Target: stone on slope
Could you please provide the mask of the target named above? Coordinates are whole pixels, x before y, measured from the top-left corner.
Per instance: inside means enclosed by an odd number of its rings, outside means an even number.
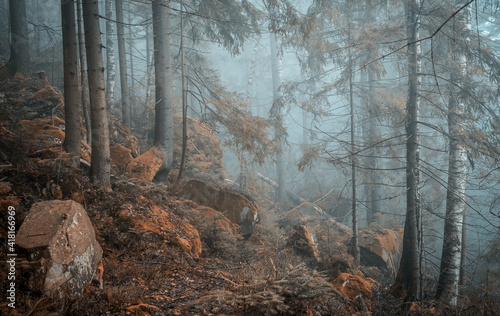
[[[32,289],[40,291],[51,297],[75,297],[81,295],[85,287],[93,278],[102,256],[102,250],[95,238],[94,228],[83,206],[72,200],[62,201],[56,200],[35,203],[21,226],[16,236],[17,245],[27,250],[29,261],[33,261],[34,272],[29,285]]]

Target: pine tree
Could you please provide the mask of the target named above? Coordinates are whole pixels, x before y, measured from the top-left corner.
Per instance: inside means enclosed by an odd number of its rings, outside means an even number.
[[[61,0],[62,33],[63,37],[64,82],[65,124],[66,122],[64,148],[71,156],[72,165],[79,166],[81,151],[81,143],[79,106],[78,97],[79,93],[78,82],[78,68],[77,45],[77,40],[75,22],[75,4],[74,0]]]
[[[154,145],[158,147],[162,152],[163,164],[156,176],[157,181],[166,182],[173,160],[174,132],[172,94],[172,74],[170,40],[169,0],[153,0],[152,4],[153,20],[154,51],[155,69],[155,94],[156,98],[155,115],[155,128]]]
[[[10,59],[8,63],[8,67],[9,71],[12,76],[18,72],[26,76],[30,74],[30,50],[28,34],[28,22],[26,16],[26,7],[25,0],[9,0],[10,26]]]
[[[111,169],[110,164],[110,147],[108,121],[106,108],[105,87],[102,54],[102,46],[99,25],[99,12],[97,0],[83,0],[82,4],[87,57],[89,89],[91,112],[92,136],[91,173],[93,181],[105,189],[110,189],[111,185],[110,180]]]

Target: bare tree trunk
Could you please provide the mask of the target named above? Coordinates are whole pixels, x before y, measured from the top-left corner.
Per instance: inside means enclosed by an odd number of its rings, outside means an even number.
[[[420,299],[420,277],[421,273],[420,240],[420,233],[421,225],[420,221],[419,180],[419,132],[418,128],[420,80],[419,75],[420,62],[419,57],[420,51],[420,47],[419,43],[415,43],[419,37],[419,26],[420,20],[419,16],[420,0],[408,0],[405,5],[407,25],[407,33],[408,43],[414,43],[408,46],[408,85],[409,85],[406,109],[407,116],[406,121],[406,133],[407,137],[406,146],[406,175],[407,197],[406,219],[404,228],[403,247],[401,262],[399,268],[394,287],[403,287],[407,292],[406,301],[414,301]]]
[[[82,4],[85,33],[85,39],[87,56],[88,72],[91,112],[92,135],[91,175],[94,182],[106,189],[110,189],[110,150],[108,120],[106,108],[105,87],[102,54],[102,46],[100,34],[98,0],[83,0]]]
[[[174,136],[173,116],[172,93],[172,74],[171,59],[169,14],[168,10],[169,0],[156,0],[152,2],[153,21],[155,72],[155,94],[156,98],[155,113],[155,128],[154,145],[158,147],[162,152],[163,164],[160,170],[156,176],[156,180],[163,182],[167,181],[168,174],[171,168],[173,160]]]
[[[258,49],[259,40],[256,37],[253,49],[248,80],[247,87],[246,101],[250,109],[250,113],[253,114],[252,101],[252,90],[254,81],[255,71],[255,67],[257,59]],[[243,161],[240,160],[240,172],[237,181],[241,190],[246,190],[248,185],[249,175],[248,165]]]
[[[132,129],[132,119],[134,116],[133,106],[135,103],[135,80],[134,67],[133,48],[134,42],[133,37],[133,33],[131,13],[132,9],[130,4],[128,14],[128,21],[130,24],[128,28],[129,39],[128,42],[129,51],[130,69],[130,93],[129,104],[131,125],[130,126]]]
[[[153,79],[153,74],[154,62],[151,55],[151,46],[150,42],[151,40],[150,27],[148,24],[146,27],[146,61],[147,65],[146,92],[145,105],[146,113],[150,112],[149,111],[150,104],[152,97],[151,98],[153,83],[152,85]]]
[[[458,298],[462,257],[464,220],[466,204],[467,158],[467,151],[462,136],[465,129],[465,122],[466,104],[462,94],[455,91],[454,84],[465,82],[458,74],[452,73],[450,80],[451,84],[449,90],[450,95],[448,113],[448,129],[450,141],[447,196],[442,257],[436,297],[449,305],[456,306],[458,302]],[[471,7],[467,8],[456,16],[458,23],[453,22],[463,28],[456,32],[457,36],[461,36],[471,30]],[[463,78],[466,74],[467,60],[464,53],[457,52],[457,46],[453,41],[451,49],[454,62],[458,59]],[[470,39],[466,34],[466,42]]]
[[[250,69],[247,88],[247,95],[246,97],[248,105],[251,107],[251,112],[253,115],[253,110],[251,106],[252,104],[252,96],[253,86],[255,74],[255,70],[257,62],[257,58],[259,45],[259,38],[255,39],[254,47],[252,52],[252,56],[251,60]]]
[[[179,184],[183,176],[184,171],[185,167],[186,156],[187,142],[187,80],[185,72],[185,61],[184,38],[184,31],[183,8],[183,1],[181,0],[180,9],[180,38],[181,60],[182,100],[182,149],[180,167],[178,176],[175,183]]]
[[[86,132],[86,141],[89,146],[93,145],[92,144],[92,136],[90,106],[89,95],[88,80],[86,71],[85,52],[85,45],[84,41],[82,19],[81,4],[81,0],[76,0],[77,7],[77,11],[78,19],[77,17],[78,27],[79,56],[80,64],[80,73],[81,95],[81,101],[85,120]]]
[[[75,5],[74,0],[61,0],[62,33],[63,39],[64,84],[65,120],[65,137],[63,146],[70,155],[73,167],[79,166],[81,151],[80,116],[79,117],[78,88],[78,67],[77,46],[75,20]]]
[[[127,73],[127,66],[125,46],[124,32],[123,11],[123,0],[115,0],[116,11],[117,27],[118,48],[119,60],[120,77],[122,109],[122,123],[130,127],[130,112],[129,91]]]
[[[10,59],[8,63],[8,67],[9,71],[12,76],[18,72],[26,76],[30,75],[30,60],[28,30],[28,24],[26,16],[26,9],[25,0],[9,0],[10,24],[11,37],[10,48]]]
[[[115,98],[116,74],[115,56],[114,49],[114,41],[113,39],[115,31],[114,29],[113,14],[113,0],[105,0],[106,32],[106,76],[106,101],[108,109],[111,108]]]
[[[352,58],[351,51],[349,48],[349,95],[350,109],[351,129],[350,133],[351,139],[351,171],[352,193],[352,230],[353,228],[352,244],[353,256],[356,264],[360,264],[360,251],[358,239],[358,229],[357,206],[356,162],[355,153],[355,117],[353,89],[353,63]],[[351,36],[351,25],[349,22],[349,41]]]
[[[369,150],[368,166],[372,169],[369,173],[370,187],[369,185],[370,197],[369,206],[367,210],[367,226],[376,221],[376,217],[380,212],[380,200],[381,196],[380,191],[380,182],[378,152],[377,148],[373,146],[378,140],[379,131],[377,125],[378,110],[375,100],[375,89],[374,84],[376,76],[375,75],[375,66],[372,64],[367,65],[368,87],[368,101],[367,107],[369,115],[369,132],[368,137],[369,145],[373,147]],[[373,23],[376,21],[375,16],[375,5],[373,0],[365,0],[365,23]],[[368,60],[372,60],[376,57],[377,50],[369,51]]]
[[[280,72],[280,63],[278,56],[276,37],[274,33],[270,33],[271,49],[271,59],[272,73],[273,93],[272,118],[276,120],[276,124],[283,125],[281,98],[281,92],[278,90],[281,83]],[[278,153],[276,154],[276,158],[277,184],[278,184],[277,191],[277,202],[282,202],[286,199],[285,188],[285,178],[284,169],[283,152],[284,148],[283,143],[283,136],[277,128],[276,130],[278,142]]]

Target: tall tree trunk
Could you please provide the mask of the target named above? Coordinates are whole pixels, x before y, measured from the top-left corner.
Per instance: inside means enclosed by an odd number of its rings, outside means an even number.
[[[106,95],[106,99],[107,107],[111,108],[114,102],[115,97],[116,77],[115,52],[114,54],[114,38],[115,29],[113,19],[113,0],[105,0],[106,32]]]
[[[375,221],[376,215],[380,214],[380,201],[381,197],[380,190],[380,183],[379,166],[378,151],[374,144],[379,140],[378,137],[379,133],[377,125],[378,110],[375,100],[375,89],[374,85],[376,76],[375,75],[375,68],[373,64],[367,65],[368,89],[368,100],[367,105],[369,116],[369,126],[368,141],[370,146],[374,146],[368,151],[369,153],[368,164],[371,169],[369,173],[369,178],[370,184],[369,188],[370,192],[370,198],[367,210],[367,225],[368,225]],[[375,5],[373,0],[365,0],[365,22],[370,24],[375,23]],[[369,56],[368,60],[374,60],[377,53],[377,50],[371,50],[368,55]]]
[[[465,128],[465,118],[466,106],[463,93],[457,92],[454,85],[458,83],[463,83],[466,74],[467,60],[465,54],[458,51],[455,43],[451,43],[452,61],[458,60],[461,74],[452,73],[450,77],[449,99],[448,118],[448,131],[450,140],[446,213],[445,218],[443,247],[439,278],[436,297],[447,304],[457,306],[458,299],[462,255],[464,219],[466,206],[467,154],[466,146],[463,141],[463,135]],[[468,42],[469,38],[468,33],[471,29],[471,8],[467,7],[454,18],[458,21],[454,25],[458,24],[461,29],[456,32],[457,36],[464,37]]]
[[[183,7],[183,1],[181,0],[180,9],[180,38],[181,60],[181,69],[182,91],[182,149],[180,166],[178,176],[175,183],[179,184],[183,176],[184,171],[185,167],[186,156],[187,142],[187,80],[185,70],[185,60],[184,37],[184,30]]]
[[[122,109],[122,123],[130,127],[130,112],[129,91],[127,73],[127,66],[125,46],[124,32],[123,9],[123,0],[115,0],[116,11],[117,27],[118,48],[119,60],[120,77]]]
[[[146,27],[146,61],[147,65],[146,84],[146,92],[145,105],[146,113],[150,112],[149,111],[150,104],[152,99],[151,95],[152,93],[153,72],[154,62],[151,55],[151,34],[150,27],[148,24]]]
[[[77,45],[75,21],[75,5],[74,0],[61,0],[62,33],[63,39],[64,85],[65,119],[65,137],[63,146],[70,155],[73,167],[79,166],[81,151],[81,142],[78,94],[79,90],[78,85],[78,68]]]
[[[80,67],[80,73],[81,95],[81,101],[85,120],[86,132],[86,141],[89,146],[93,145],[92,144],[92,135],[91,122],[90,105],[89,94],[88,81],[86,69],[85,54],[85,45],[84,40],[82,18],[81,5],[81,0],[76,0],[77,7],[77,11],[78,19],[77,17],[78,29],[79,55]]]
[[[8,65],[9,72],[12,76],[18,72],[26,76],[30,75],[30,60],[28,30],[28,24],[26,16],[26,9],[25,0],[9,0],[10,24],[11,39],[10,46],[10,59]]]
[[[156,100],[155,111],[155,125],[154,146],[156,146],[162,151],[163,164],[155,179],[162,182],[167,182],[168,174],[172,166],[173,159],[174,137],[174,132],[172,96],[172,74],[171,59],[169,13],[168,10],[169,4],[169,0],[156,0],[152,2],[153,20],[154,51],[155,69],[155,96]]]
[[[253,49],[247,86],[246,101],[249,108],[251,115],[254,111],[252,107],[252,95],[256,64],[258,52],[258,46],[259,42],[256,37]],[[246,190],[248,185],[248,180],[249,172],[247,163],[240,160],[240,173],[238,177],[237,181],[241,190]]]
[[[255,70],[257,62],[257,58],[259,49],[259,38],[256,38],[255,41],[252,53],[249,76],[248,80],[247,89],[247,96],[246,94],[247,103],[250,107],[250,108],[252,115],[254,111],[251,105],[252,105],[252,96],[253,86],[255,74]]]
[[[276,37],[274,33],[270,33],[271,49],[272,82],[273,90],[273,103],[271,111],[272,113],[272,118],[276,120],[276,124],[283,126],[283,124],[281,98],[281,93],[279,89],[281,83],[280,72],[280,62],[278,56]],[[278,152],[276,155],[276,160],[277,182],[278,185],[276,198],[277,202],[282,202],[286,199],[285,188],[285,176],[284,172],[283,149],[284,149],[283,142],[284,135],[280,134],[278,127],[276,130],[276,137],[278,140]]]
[[[355,143],[355,116],[353,87],[353,66],[352,53],[350,48],[349,51],[349,93],[351,129],[350,131],[351,151],[351,171],[352,193],[352,230],[353,228],[352,244],[353,256],[356,264],[360,264],[360,251],[358,239],[357,194],[356,174]],[[348,22],[349,42],[351,39],[351,23]]]
[[[83,13],[87,58],[91,113],[92,135],[91,174],[93,181],[105,189],[110,189],[110,149],[108,121],[106,108],[105,87],[102,54],[102,47],[99,24],[99,12],[97,0],[82,0]]]
[[[413,43],[408,46],[408,59],[407,63],[408,71],[408,94],[406,106],[406,133],[407,137],[406,146],[406,178],[407,196],[406,217],[404,229],[402,256],[394,288],[401,287],[407,291],[406,301],[414,301],[420,299],[420,277],[421,273],[420,240],[420,233],[421,225],[420,220],[419,181],[419,139],[418,118],[419,114],[420,64],[419,56],[420,52],[420,43],[415,43],[419,38],[419,28],[420,18],[418,13],[420,8],[420,0],[408,0],[405,5],[407,25],[407,33],[408,43]]]
[[[135,79],[134,68],[133,47],[134,43],[133,38],[133,30],[131,14],[132,8],[130,3],[128,14],[128,21],[130,25],[129,24],[128,31],[129,36],[128,45],[129,49],[130,71],[130,95],[129,99],[130,119],[131,120],[130,124],[132,124],[132,117],[134,117],[133,108],[134,103],[135,105]],[[132,128],[132,125],[129,126]]]

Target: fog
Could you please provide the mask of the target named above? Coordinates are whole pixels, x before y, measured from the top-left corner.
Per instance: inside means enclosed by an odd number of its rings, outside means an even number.
[[[196,2],[186,1],[186,35],[187,72],[205,71],[205,77],[218,78],[226,91],[239,93],[251,115],[269,119],[274,104],[272,58],[278,58],[281,100],[281,124],[286,133],[283,140],[284,185],[286,190],[310,202],[329,196],[336,196],[339,206],[333,215],[339,221],[352,226],[352,164],[356,164],[358,217],[360,226],[368,226],[371,210],[378,225],[394,228],[404,226],[406,215],[406,168],[407,158],[406,107],[409,93],[407,54],[408,44],[404,6],[386,0],[371,6],[360,0],[352,3],[334,1],[331,7],[319,1],[278,1],[276,9],[270,1],[250,1],[261,13],[258,30],[250,29],[251,22],[227,21],[226,26],[236,24],[235,28],[208,32],[204,28],[210,19],[225,19],[197,11]],[[500,268],[498,262],[488,262],[491,241],[499,239],[500,216],[499,209],[500,186],[498,142],[498,88],[499,58],[497,8],[483,1],[473,10],[470,35],[455,38],[450,17],[453,2],[423,3],[420,28],[419,79],[419,199],[422,212],[424,271],[432,279],[438,278],[443,245],[450,155],[450,142],[447,113],[450,97],[450,82],[466,72],[466,81],[455,84],[463,89],[455,95],[468,95],[466,130],[467,147],[466,234],[466,270],[471,286],[478,287],[485,279],[488,271]],[[153,42],[148,1],[125,1],[126,39],[133,118],[136,122],[155,106],[146,97]],[[46,72],[52,84],[62,90],[62,60],[61,31],[58,2],[28,1],[29,34],[37,44],[33,49],[34,63]],[[180,27],[180,3],[171,2],[171,40],[174,72],[173,87],[176,111],[181,114]],[[274,154],[270,155],[261,166],[250,162],[249,172],[255,184],[264,185],[255,175],[259,172],[277,182],[279,177]],[[213,109],[210,98],[188,93],[189,116],[205,121],[207,109]],[[242,170],[238,157],[245,154],[225,147],[224,164],[228,179],[237,182]],[[449,55],[449,37],[461,45],[457,55],[468,57],[467,69],[458,71],[458,59]],[[224,42],[224,32],[245,33],[243,44],[231,51]],[[2,56],[7,50],[7,10],[2,10]],[[120,87],[116,84],[114,103],[108,105],[115,116],[120,117]],[[221,138],[232,137],[224,126],[213,124],[213,128]],[[272,56],[270,34],[276,34],[279,50],[278,56]],[[355,152],[351,152],[351,118],[354,122]],[[106,36],[106,18],[101,18],[103,44]],[[188,84],[188,91],[197,91],[193,85]],[[132,130],[144,127],[132,123]],[[269,192],[267,199],[274,199],[274,192]],[[353,117],[349,109],[352,101],[354,109]],[[2,8],[8,8],[6,1],[2,1]],[[104,0],[99,9],[104,13]],[[106,47],[102,56],[106,62]],[[116,82],[121,78],[117,70]]]

